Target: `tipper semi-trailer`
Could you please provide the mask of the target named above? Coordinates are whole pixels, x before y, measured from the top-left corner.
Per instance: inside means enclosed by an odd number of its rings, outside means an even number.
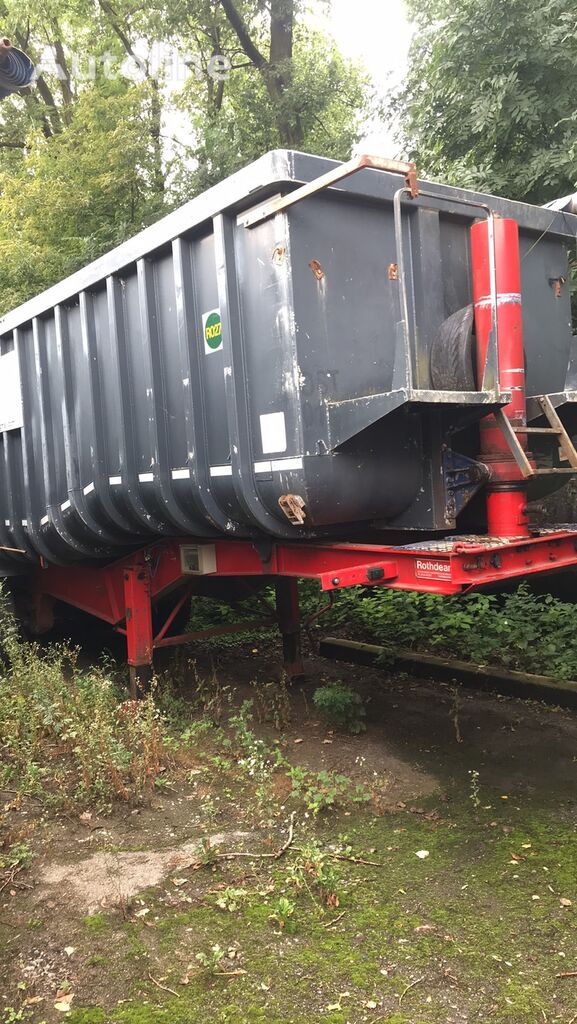
[[[451,594],[526,575],[577,566],[577,524],[548,524],[532,513],[537,503],[577,473],[577,346],[572,332],[568,253],[577,233],[577,216],[563,209],[541,208],[419,180],[414,164],[365,156],[344,164],[290,151],[275,150],[0,320],[0,573],[10,579],[16,607],[39,632],[52,623],[55,601],[75,606],[111,624],[126,637],[133,685],[149,673],[154,649],[195,638],[174,630],[191,594],[227,596],[274,583],[287,669],[300,674],[297,578],[315,578],[327,592],[357,583]]]

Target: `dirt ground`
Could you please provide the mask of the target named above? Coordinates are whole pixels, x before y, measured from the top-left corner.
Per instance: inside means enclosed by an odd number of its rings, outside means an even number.
[[[0,891],[0,1024],[68,1019],[73,1024],[150,1024],[190,1022],[314,1024],[497,1022],[527,1024],[577,1021],[577,714],[549,707],[310,659],[306,684],[291,691],[292,722],[281,734],[268,722],[253,729],[269,743],[278,740],[287,760],[317,772],[338,772],[374,795],[362,803],[352,799],[319,814],[293,803],[282,773],[271,782],[273,792],[261,800],[219,757],[204,755],[202,738],[185,778],[170,779],[141,806],[118,805],[109,816],[91,812],[52,815],[6,791],[0,795],[14,832],[25,838],[32,852],[31,865]],[[367,732],[353,736],[334,733],[319,721],[310,697],[326,677],[350,682],[367,700]],[[234,689],[236,703],[250,696],[251,657],[232,652],[221,659],[218,675]],[[323,849],[323,877],[313,877],[307,843]],[[198,858],[209,847],[225,856]]]

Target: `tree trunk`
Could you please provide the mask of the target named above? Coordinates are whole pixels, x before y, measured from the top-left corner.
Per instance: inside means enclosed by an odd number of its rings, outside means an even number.
[[[252,36],[234,0],[220,0],[223,9],[246,55],[261,75],[273,106],[280,144],[291,148],[301,148],[303,143],[303,135],[298,111],[291,108],[287,95],[293,81],[293,44],[295,17],[295,0],[270,0],[270,37],[269,60],[262,54]]]

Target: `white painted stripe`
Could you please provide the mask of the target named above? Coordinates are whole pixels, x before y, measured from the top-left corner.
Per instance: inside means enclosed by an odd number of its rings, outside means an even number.
[[[232,476],[232,465],[223,465],[221,466],[214,466],[210,467],[210,473],[211,477],[225,477]]]
[[[189,468],[183,468],[179,469],[172,469],[172,480],[185,479],[190,479],[190,472]]]
[[[139,482],[143,483],[146,482],[153,482],[154,480],[154,474],[152,473],[142,473],[144,474],[139,474]]]
[[[45,525],[49,523],[49,517],[50,516],[46,515],[41,518],[41,525]]]
[[[95,490],[94,484],[92,481],[91,483],[84,487],[83,491],[84,495],[88,495],[90,493]]]
[[[121,485],[122,483],[122,477],[120,476],[113,476],[109,477],[109,485],[112,486]]]
[[[302,458],[289,458],[285,459],[272,461],[272,471],[294,470],[303,469],[303,462]]]
[[[284,459],[256,462],[254,468],[255,473],[262,473],[279,472],[293,470],[298,470],[303,468],[303,462],[302,458],[287,458]]]
[[[522,297],[520,293],[499,293],[497,296],[497,304],[498,306],[510,304],[521,305]],[[493,300],[491,296],[484,296],[475,302],[475,308],[483,308],[492,306]]]
[[[62,511],[64,511],[71,507],[71,503],[69,499],[60,505]]]

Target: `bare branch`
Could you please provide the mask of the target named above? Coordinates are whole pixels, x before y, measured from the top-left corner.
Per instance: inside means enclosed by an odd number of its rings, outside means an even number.
[[[220,0],[221,5],[231,26],[235,32],[244,51],[249,59],[259,70],[263,70],[268,66],[268,62],[253,41],[242,17],[232,0]]]

